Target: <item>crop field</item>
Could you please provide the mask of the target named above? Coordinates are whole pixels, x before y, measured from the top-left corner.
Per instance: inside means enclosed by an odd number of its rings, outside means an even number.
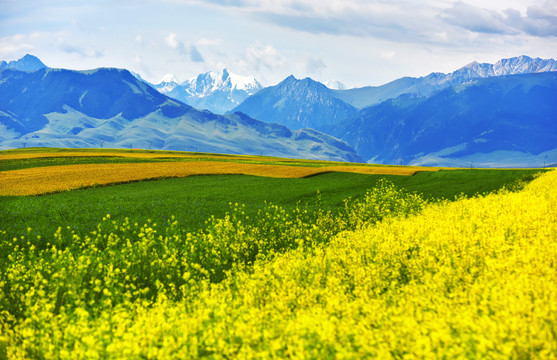
[[[439,358],[542,359],[557,358],[557,172],[536,170],[426,169],[209,154],[100,150],[35,149],[0,152],[0,303],[0,358],[78,359],[291,358]],[[33,181],[19,188],[43,189],[30,195],[12,190],[37,173]],[[47,188],[49,183],[66,183],[65,187]],[[72,177],[80,178],[81,183],[68,183]],[[102,180],[115,174],[123,177]]]
[[[0,162],[10,162],[3,167],[10,170],[0,173],[0,196],[14,196],[37,195],[94,186],[115,184],[143,180],[200,175],[212,175],[235,174],[285,178],[301,178],[329,172],[352,172],[366,174],[413,175],[418,171],[437,171],[437,168],[424,168],[405,166],[392,167],[380,166],[361,166],[316,162],[286,161],[278,162],[271,158],[247,156],[211,157],[203,154],[196,157],[192,154],[179,155],[174,153],[154,152],[155,153],[133,152],[79,152],[72,151],[59,153],[47,152],[41,153],[31,152],[0,155]],[[68,164],[41,166],[41,161],[56,158],[56,163],[76,159],[87,162],[98,160],[112,162],[108,163]],[[160,162],[145,162],[147,159],[158,159],[164,160]],[[181,158],[181,162],[167,161]],[[25,168],[17,168],[18,161]],[[126,160],[133,163],[119,163]]]

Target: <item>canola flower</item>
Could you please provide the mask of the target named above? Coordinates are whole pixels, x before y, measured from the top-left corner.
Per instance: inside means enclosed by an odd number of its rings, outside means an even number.
[[[87,164],[38,167],[0,172],[0,196],[23,196],[44,194],[100,185],[105,185],[152,179],[175,177],[183,177],[195,175],[238,174],[270,177],[297,178],[305,177],[331,171],[371,174],[414,175],[419,168],[411,167],[360,166],[339,165],[341,166],[312,167],[232,162],[196,161],[191,162],[128,163],[116,164]]]
[[[372,358],[389,359],[426,358],[557,359],[557,192],[557,172],[552,170],[532,182],[519,192],[505,191],[457,201],[426,204],[419,196],[405,193],[385,183],[369,192],[362,200],[346,203],[345,213],[336,214],[299,208],[289,212],[271,204],[260,212],[256,226],[247,224],[241,205],[233,204],[230,213],[223,219],[210,218],[205,229],[193,234],[181,232],[178,224],[132,224],[105,217],[94,233],[82,238],[63,227],[50,239],[0,238],[0,358],[59,358],[66,359],[123,358],[175,359],[194,358]]]

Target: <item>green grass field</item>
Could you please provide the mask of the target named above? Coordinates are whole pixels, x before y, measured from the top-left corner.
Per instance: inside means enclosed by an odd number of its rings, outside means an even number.
[[[418,173],[414,176],[368,175],[349,173],[328,173],[301,179],[284,179],[237,175],[213,175],[149,181],[72,191],[49,195],[26,197],[0,197],[0,228],[15,236],[24,232],[30,226],[36,235],[51,236],[61,224],[71,224],[79,234],[90,232],[102,217],[109,213],[115,218],[120,219],[127,217],[132,221],[144,221],[148,219],[160,222],[174,215],[184,229],[193,230],[203,227],[205,220],[212,215],[220,218],[228,211],[230,202],[245,204],[248,212],[255,212],[267,201],[289,209],[299,203],[314,204],[318,190],[321,194],[322,206],[325,210],[339,211],[343,206],[343,199],[360,197],[369,189],[373,188],[380,179],[387,179],[400,188],[423,194],[426,199],[453,198],[461,194],[469,196],[499,189],[504,186],[511,186],[521,179],[530,179],[538,170],[479,170],[458,170]]]

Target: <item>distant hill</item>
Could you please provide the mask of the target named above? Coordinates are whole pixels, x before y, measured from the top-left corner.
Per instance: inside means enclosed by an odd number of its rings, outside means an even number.
[[[84,147],[131,147],[244,154],[258,154],[299,158],[351,161],[362,161],[353,149],[345,143],[328,135],[309,129],[293,131],[281,125],[264,123],[240,113],[223,116],[199,110],[163,95],[125,70],[110,68],[81,71],[43,68],[33,72],[26,72],[8,69],[0,70],[0,149],[28,146]]]
[[[541,73],[482,78],[468,83],[452,86],[427,98],[404,95],[364,109],[355,116],[339,126],[334,132],[354,147],[363,158],[372,162],[397,164],[473,166],[543,166],[544,161],[551,163],[557,161],[557,72]]]
[[[530,58],[526,55],[512,58],[499,60],[494,64],[481,63],[473,62],[449,74],[433,73],[421,78],[404,77],[380,86],[357,88],[353,89],[332,91],[333,96],[359,109],[380,103],[387,100],[392,99],[404,94],[408,94],[417,97],[427,97],[448,87],[468,82],[476,79],[508,75],[557,71],[557,60],[551,59]]]

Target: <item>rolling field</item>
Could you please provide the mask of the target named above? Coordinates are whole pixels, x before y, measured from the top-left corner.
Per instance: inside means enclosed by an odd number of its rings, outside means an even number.
[[[196,155],[191,153],[161,152],[117,152],[113,151],[81,152],[72,151],[62,152],[47,152],[14,152],[0,155],[0,170],[5,170],[0,177],[0,196],[16,196],[39,195],[101,185],[110,185],[145,180],[202,175],[226,175],[233,174],[285,178],[302,178],[330,172],[349,172],[365,174],[398,175],[413,175],[418,171],[437,171],[439,168],[425,168],[405,166],[394,167],[384,166],[357,165],[342,163],[327,163],[318,161],[282,160],[272,158],[248,156],[217,156],[204,154]],[[148,160],[158,160],[158,162],[148,162]],[[170,160],[182,160],[178,162]]]
[[[60,224],[71,223],[74,229],[83,235],[94,229],[100,219],[107,214],[119,219],[127,217],[132,221],[141,222],[148,218],[163,223],[169,216],[174,215],[181,225],[188,230],[196,230],[203,227],[205,220],[211,216],[222,217],[230,208],[229,202],[245,204],[248,213],[255,213],[266,201],[289,209],[296,206],[300,201],[306,204],[314,204],[320,191],[321,207],[332,212],[342,211],[346,198],[360,198],[381,179],[386,179],[401,188],[422,194],[426,199],[453,198],[463,193],[468,196],[496,190],[504,186],[511,186],[521,179],[530,179],[538,170],[468,170],[461,170],[417,172],[414,176],[376,175],[372,174],[329,172],[304,178],[272,178],[260,176],[224,175],[200,175],[181,178],[170,178],[153,181],[139,181],[110,186],[92,186],[88,188],[39,196],[0,196],[0,229],[6,230],[11,237],[25,232],[32,222],[33,234],[45,237],[54,233]],[[330,166],[328,162],[212,154],[196,154],[175,152],[83,149],[79,151],[60,149],[29,149],[17,151],[0,152],[0,193],[13,193],[21,189],[26,190],[14,175],[5,175],[17,170],[33,170],[41,180],[50,179],[44,176],[45,167],[68,168],[78,165],[149,165],[155,159],[163,165],[168,161],[175,162],[176,157],[195,164],[209,160],[213,164],[223,163],[231,169],[240,162],[239,166],[269,164],[283,171],[284,165],[289,164],[289,175],[301,170],[309,172]],[[28,179],[24,179],[29,189],[51,187],[48,182],[36,181],[30,184]],[[384,168],[386,172],[403,173],[398,167],[370,166],[371,169]],[[348,166],[365,170],[366,166],[361,164],[332,163],[338,166]],[[111,175],[122,176],[118,171],[111,171]],[[68,171],[70,178],[81,180]],[[130,182],[129,178],[121,178],[121,182]],[[58,184],[65,184],[59,179],[53,179]],[[420,168],[409,168],[412,173]]]
[[[33,196],[0,196],[0,358],[56,358],[79,359],[102,358],[395,358],[557,358],[557,251],[556,172],[535,170],[423,169],[225,155],[97,150],[35,150],[0,152],[0,192],[15,186],[11,172],[68,169],[84,178],[98,176],[100,172],[80,172],[86,167],[103,165],[127,176],[116,181],[67,187],[80,189]],[[160,167],[176,170],[206,163],[218,170],[208,173],[164,175],[160,180],[138,181],[161,177]],[[45,188],[41,181],[38,176],[33,186]],[[149,176],[133,177],[134,171]],[[144,173],[154,168],[158,175]]]

